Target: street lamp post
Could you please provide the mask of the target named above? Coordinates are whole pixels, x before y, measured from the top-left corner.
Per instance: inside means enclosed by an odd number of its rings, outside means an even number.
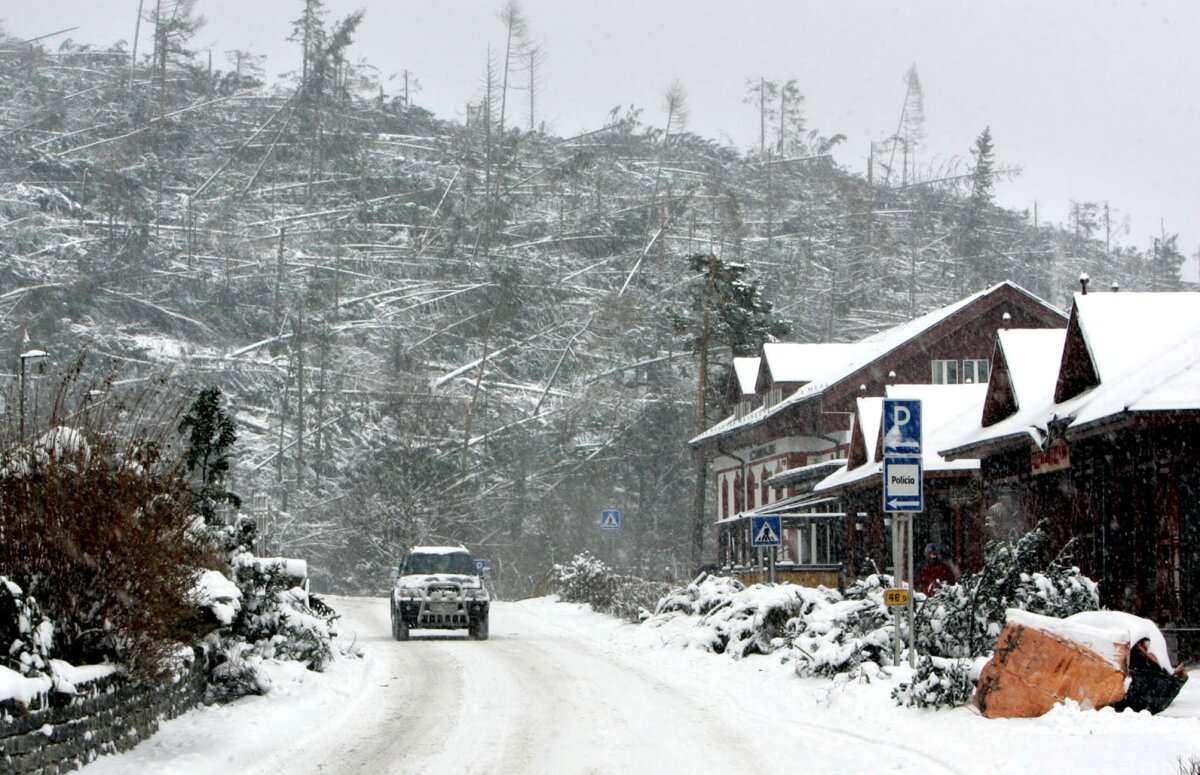
[[[24,442],[25,433],[26,374],[26,363],[31,362],[35,363],[43,361],[49,357],[45,350],[31,349],[18,355],[19,366],[19,436]]]

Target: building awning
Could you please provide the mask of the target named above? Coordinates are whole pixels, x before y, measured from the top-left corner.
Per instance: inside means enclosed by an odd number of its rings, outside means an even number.
[[[844,517],[840,498],[825,496],[815,496],[810,493],[806,494],[764,505],[755,509],[742,512],[717,524],[725,524],[746,520],[753,517],[767,516],[818,518],[834,519]]]

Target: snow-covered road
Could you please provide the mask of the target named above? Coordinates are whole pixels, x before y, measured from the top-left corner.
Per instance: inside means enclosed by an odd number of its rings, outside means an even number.
[[[357,628],[364,646],[377,654],[372,667],[373,689],[348,708],[330,734],[268,760],[251,772],[274,773],[296,767],[319,773],[477,773],[660,772],[763,771],[753,739],[732,734],[711,698],[681,691],[652,674],[565,634],[521,606],[497,604],[489,642],[470,641],[459,634],[415,632],[412,640],[401,643],[389,639],[386,601],[369,599],[339,600],[343,630]]]
[[[1039,720],[988,721],[967,708],[936,712],[897,708],[888,696],[896,678],[840,685],[822,679],[800,679],[776,659],[759,657],[738,661],[719,655],[656,648],[658,635],[575,606],[544,599],[494,604],[489,642],[474,642],[457,633],[415,631],[413,641],[391,640],[386,599],[334,598],[343,648],[353,640],[365,656],[338,660],[326,675],[276,668],[272,695],[195,711],[165,725],[160,733],[129,754],[104,758],[85,769],[87,773],[407,773],[747,773],[892,771],[923,773],[1168,771],[1176,756],[1200,753],[1200,691],[1191,685],[1164,716],[1059,708]]]

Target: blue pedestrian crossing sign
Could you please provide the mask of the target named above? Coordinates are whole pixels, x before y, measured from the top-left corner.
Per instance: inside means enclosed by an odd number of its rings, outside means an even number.
[[[620,510],[614,509],[608,509],[600,511],[600,528],[607,530],[619,530],[621,526],[621,514]]]
[[[755,547],[764,546],[777,546],[781,544],[781,518],[777,516],[752,516],[751,521],[751,545]]]
[[[488,561],[483,559],[477,559],[475,563],[477,571],[477,575],[481,575],[485,572],[490,571],[490,566]]]
[[[905,457],[891,456],[883,459],[883,490],[884,510],[888,512],[919,512],[923,510],[923,469],[921,457]]]
[[[921,401],[917,399],[883,399],[883,456],[902,455],[920,455],[922,451],[922,420]]]

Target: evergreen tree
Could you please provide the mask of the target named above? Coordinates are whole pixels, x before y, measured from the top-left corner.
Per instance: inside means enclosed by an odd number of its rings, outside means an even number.
[[[1158,291],[1176,291],[1180,289],[1181,275],[1181,270],[1185,257],[1177,246],[1178,234],[1167,235],[1164,233],[1162,237],[1154,239],[1153,249],[1150,258],[1151,280],[1151,290]]]
[[[960,260],[963,266],[956,278],[955,287],[961,291],[965,280],[968,290],[974,290],[985,286],[994,280],[988,256],[990,245],[987,237],[985,215],[994,198],[994,159],[992,138],[989,128],[985,128],[977,139],[972,152],[974,163],[970,177],[971,193],[966,203],[966,212],[960,234]]]
[[[688,310],[674,315],[675,329],[686,336],[689,349],[697,354],[699,363],[697,433],[708,427],[710,353],[715,347],[728,346],[735,357],[757,354],[763,343],[788,335],[791,324],[774,316],[772,304],[763,298],[760,286],[744,279],[747,265],[724,261],[713,253],[697,253],[687,257],[687,266],[693,276],[689,290],[690,301]],[[697,563],[703,555],[703,538],[706,521],[705,504],[707,471],[704,461],[697,464],[693,511],[692,559]]]
[[[186,457],[187,468],[198,484],[196,488],[200,511],[208,525],[217,523],[216,507],[218,503],[228,503],[234,508],[240,508],[241,501],[238,496],[225,488],[225,478],[230,466],[231,449],[237,438],[236,426],[222,405],[220,388],[210,387],[201,390],[179,423],[178,431],[189,434],[189,445]]]

